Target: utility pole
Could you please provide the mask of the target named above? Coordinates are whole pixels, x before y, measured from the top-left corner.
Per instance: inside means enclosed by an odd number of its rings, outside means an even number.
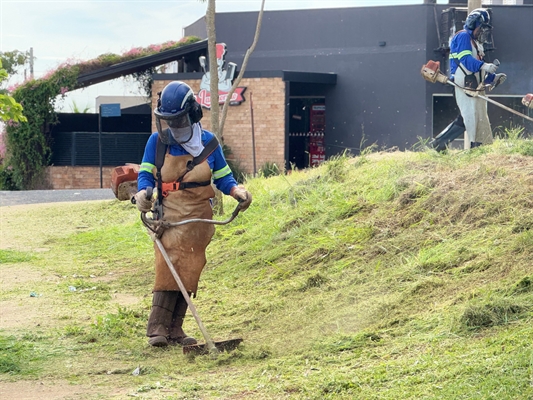
[[[474,9],[481,8],[482,6],[482,0],[468,0],[468,14],[474,10]]]
[[[30,54],[29,58],[30,70],[30,79],[33,80],[34,78],[34,64],[33,49],[34,48],[30,47]]]

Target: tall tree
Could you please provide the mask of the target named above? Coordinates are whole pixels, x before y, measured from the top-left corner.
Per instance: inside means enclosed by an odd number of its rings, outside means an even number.
[[[468,0],[468,13],[472,12],[474,9],[481,8],[482,6],[482,0]]]
[[[215,22],[216,8],[216,0],[208,0],[208,5],[206,15],[206,24],[208,39],[208,43],[210,78],[211,124],[211,128],[213,132],[221,142],[222,135],[229,105],[233,94],[241,81],[247,66],[249,59],[257,44],[261,28],[264,9],[265,0],[261,0],[261,6],[258,17],[255,34],[251,45],[246,51],[243,62],[238,75],[235,79],[223,105],[222,113],[220,116],[219,95],[218,90],[219,78],[215,68],[217,64],[216,49],[216,26]],[[200,1],[205,2],[205,0]]]
[[[218,86],[219,86],[219,78],[215,66],[217,65],[216,48],[216,29],[215,25],[216,5],[216,0],[208,0],[208,4],[206,14],[206,24],[208,39],[208,56],[210,79],[210,107],[211,129],[222,144],[222,133],[219,129],[219,111],[220,113]]]
[[[9,95],[4,93],[0,93],[0,121],[7,121],[22,122],[26,121],[26,117],[22,113],[22,106],[18,103]],[[2,62],[0,59],[0,83],[5,80],[8,76],[8,71],[2,68]]]
[[[12,51],[0,52],[0,60],[2,67],[7,73],[8,77],[17,74],[20,67],[24,66],[28,62],[30,58],[30,51],[23,52],[16,50]]]
[[[222,138],[224,125],[232,95],[239,84],[245,72],[249,58],[255,48],[258,41],[262,22],[265,0],[262,0],[255,33],[252,45],[247,50],[238,76],[234,81],[230,90],[227,95],[222,111],[222,116],[220,116],[219,94],[218,89],[219,83],[219,79],[216,67],[217,65],[216,42],[216,26],[215,22],[216,10],[216,0],[208,0],[208,5],[206,13],[206,24],[208,39],[208,54],[210,77],[210,105],[211,129],[218,139],[220,143],[223,143]],[[223,208],[222,195],[217,189],[214,201],[214,211],[219,215],[223,213]],[[204,0],[199,1],[206,2]]]

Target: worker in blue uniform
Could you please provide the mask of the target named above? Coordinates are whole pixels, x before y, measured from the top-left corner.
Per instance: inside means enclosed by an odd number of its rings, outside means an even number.
[[[214,134],[203,129],[200,123],[203,114],[191,88],[182,81],[172,81],[162,90],[154,113],[158,130],[148,139],[138,177],[138,191],[135,196],[135,202],[141,213],[152,210],[154,199],[147,197],[147,187],[156,188],[162,204],[163,220],[173,223],[189,219],[213,219],[212,200],[215,196],[211,182],[224,194],[230,195],[240,202],[240,209],[245,211],[251,203],[253,197],[246,189],[237,183]],[[147,333],[149,345],[161,347],[170,344],[190,345],[196,343],[195,339],[186,335],[182,327],[188,305],[157,246],[154,243],[155,255],[155,281],[153,292],[152,307],[148,322]],[[189,295],[196,295],[199,278],[206,261],[205,251],[214,233],[214,224],[191,223],[167,228],[162,234],[160,239]]]
[[[501,73],[496,74],[498,63],[489,63],[484,61],[485,54],[483,44],[490,43],[492,30],[490,9],[479,8],[472,11],[468,16],[464,25],[464,29],[455,34],[450,43],[450,80],[456,84],[454,95],[460,112],[459,116],[438,135],[430,144],[434,148],[439,151],[446,149],[447,145],[466,131],[467,135],[465,148],[477,147],[482,144],[489,144],[493,142],[493,136],[487,112],[487,102],[471,93],[484,94],[487,87],[491,90],[501,83],[506,79],[506,75]],[[466,92],[463,88],[470,92]]]

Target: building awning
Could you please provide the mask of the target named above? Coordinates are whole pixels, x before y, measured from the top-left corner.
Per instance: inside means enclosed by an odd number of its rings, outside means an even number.
[[[307,72],[297,71],[273,70],[275,71],[245,71],[244,78],[272,78],[279,77],[288,82],[300,83],[336,85],[337,81],[337,74],[335,73]],[[174,73],[170,74],[155,74],[152,76],[154,81],[161,80],[182,80],[201,79],[204,73]]]
[[[137,72],[141,72],[153,67],[155,67],[178,60],[184,57],[197,60],[199,56],[207,53],[207,40],[203,40],[192,44],[169,50],[164,51],[153,55],[143,57],[133,60],[114,65],[94,71],[90,73],[80,75],[78,78],[78,83],[80,87],[88,86],[131,74]]]

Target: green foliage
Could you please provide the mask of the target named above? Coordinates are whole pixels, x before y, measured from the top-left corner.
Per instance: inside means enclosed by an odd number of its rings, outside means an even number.
[[[147,314],[119,307],[117,313],[111,313],[101,316],[97,316],[96,320],[92,326],[93,331],[101,338],[116,338],[127,337],[137,335],[145,329],[145,319],[147,318]]]
[[[145,48],[134,48],[122,55],[118,55],[109,53],[100,55],[96,59],[78,63],[67,62],[40,79],[25,82],[14,90],[12,97],[24,107],[24,116],[19,115],[20,111],[12,100],[10,96],[0,95],[1,117],[8,121],[5,138],[7,154],[4,164],[10,168],[9,176],[3,172],[0,183],[8,185],[3,189],[30,189],[41,188],[46,184],[43,179],[44,170],[49,164],[51,154],[49,133],[52,126],[57,123],[57,116],[54,110],[56,101],[68,92],[79,88],[78,77],[85,74],[123,62],[150,55],[196,42],[200,39],[196,37],[186,37],[177,42],[167,42],[160,45],[152,45]],[[151,84],[151,80],[147,78],[148,71],[135,73],[146,91]],[[4,113],[4,103],[9,106],[9,113]]]
[[[32,259],[33,255],[25,252],[21,252],[13,250],[8,250],[0,249],[0,264],[7,263],[15,263],[28,261]]]
[[[499,150],[511,154],[520,154],[526,156],[533,156],[533,141],[527,134],[524,128],[520,126],[512,126],[509,128],[505,128],[497,133],[498,140],[496,140],[493,146]]]
[[[503,298],[502,299],[492,300],[485,304],[472,304],[467,307],[460,318],[460,322],[469,328],[484,328],[499,325],[507,324],[519,318],[520,314],[526,308],[520,304],[516,300]]]
[[[26,122],[10,123],[6,128],[6,141],[7,155],[4,163],[12,168],[12,180],[18,189],[25,189],[36,188],[43,179],[44,169],[49,163],[50,156],[49,137],[50,127],[58,122],[54,107],[57,97],[77,87],[78,66],[68,66],[59,69],[47,78],[27,82],[14,91],[13,97],[23,105]]]
[[[0,336],[0,373],[11,373],[9,374],[17,373],[21,371],[23,367],[24,357],[27,350],[26,346],[19,342],[13,337],[8,337]]]
[[[153,80],[152,75],[156,72],[156,68],[150,68],[144,71],[136,72],[132,73],[132,77],[139,83],[146,97],[151,98],[152,96],[152,88]]]
[[[258,172],[258,176],[261,177],[267,178],[280,175],[281,174],[283,174],[283,170],[279,168],[277,164],[273,162],[266,162],[260,167]]]
[[[331,157],[325,165],[325,175],[326,179],[330,179],[333,181],[342,182],[347,178],[349,171],[350,167],[347,161],[348,157],[346,152],[342,155]]]
[[[13,170],[11,166],[3,165],[5,164],[0,164],[0,190],[16,190],[17,188],[13,178]]]
[[[22,106],[11,96],[0,90],[0,120],[5,121],[12,121],[16,123],[25,121],[26,119],[22,114]],[[0,83],[7,79],[8,73],[3,67],[2,61],[0,59]]]
[[[240,164],[239,160],[233,157],[233,153],[230,147],[225,144],[222,145],[224,155],[225,155],[227,163],[230,168],[232,172],[234,177],[238,183],[243,184],[246,180],[246,176],[247,176],[245,171]]]
[[[72,103],[72,112],[75,113],[86,113],[90,110],[90,106],[85,106],[83,109],[79,107],[77,103],[74,100]]]
[[[36,372],[35,363],[40,362],[45,356],[45,352],[40,351],[36,348],[35,344],[30,341],[24,339],[20,340],[13,336],[0,335],[0,374],[15,375],[30,374]]]
[[[0,62],[2,66],[5,70],[9,76],[16,74],[19,67],[23,66],[29,59],[30,55],[29,51],[22,52],[17,50],[12,51],[0,52]]]

